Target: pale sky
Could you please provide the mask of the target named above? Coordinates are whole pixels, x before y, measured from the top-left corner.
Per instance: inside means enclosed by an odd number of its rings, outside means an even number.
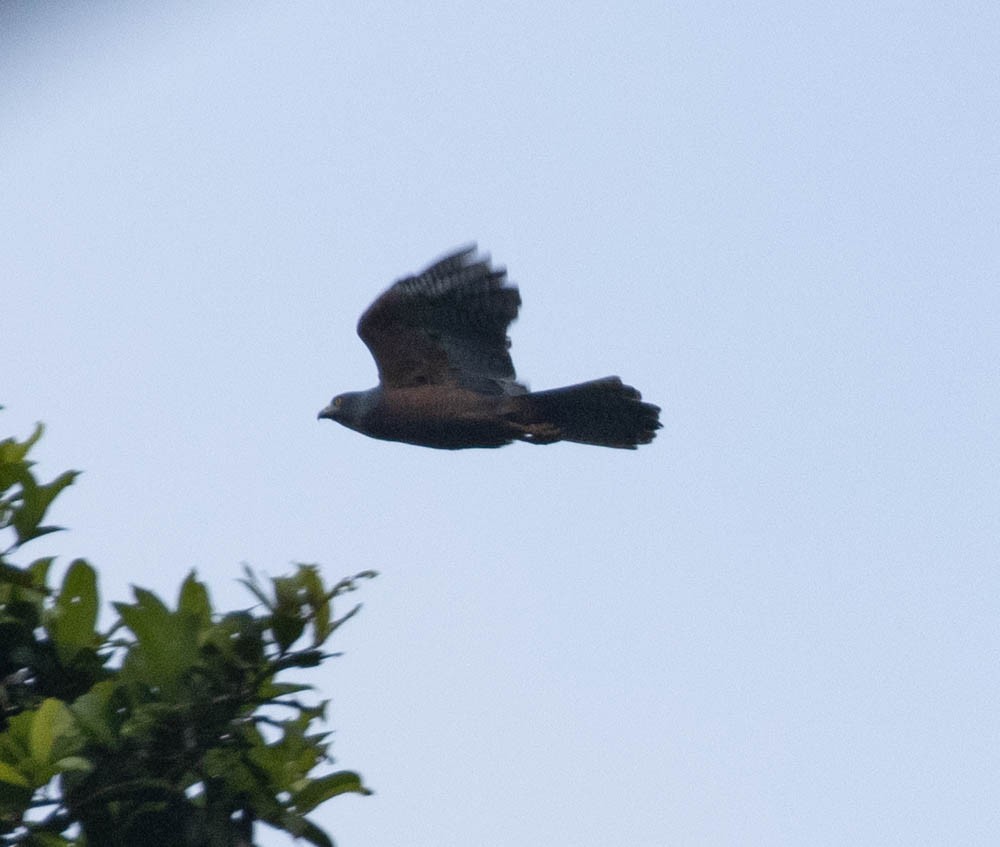
[[[132,582],[174,598],[184,574],[195,567],[223,610],[251,602],[236,582],[243,562],[277,576],[295,561],[321,561],[329,580],[372,567],[382,574],[357,597],[366,605],[333,646],[345,651],[313,680],[329,698],[337,766],[359,770],[377,794],[333,799],[314,816],[344,847],[858,845],[996,845],[1000,831],[1000,602],[1000,7],[995,3],[384,3],[7,3],[0,6],[0,240],[3,435],[26,436],[37,419],[49,427],[36,453],[43,476],[74,467],[86,472],[58,502],[53,519],[69,529],[24,552],[87,557],[100,570],[105,600],[125,599]],[[451,453],[374,441],[315,417],[334,393],[374,385],[375,367],[354,329],[359,312],[389,283],[473,239],[508,269],[525,302],[511,332],[518,375],[538,390],[616,373],[664,408],[659,439],[634,453],[571,445]]]

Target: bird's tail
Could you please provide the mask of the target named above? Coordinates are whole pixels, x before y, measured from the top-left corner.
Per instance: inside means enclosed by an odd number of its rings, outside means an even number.
[[[642,402],[640,392],[613,376],[562,388],[530,393],[511,398],[511,420],[523,429],[522,440],[534,443],[550,443],[561,440],[593,445],[630,449],[650,442],[661,425],[658,418],[660,410],[657,406]]]

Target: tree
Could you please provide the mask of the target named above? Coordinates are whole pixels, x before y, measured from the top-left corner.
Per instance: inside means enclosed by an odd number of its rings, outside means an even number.
[[[59,528],[43,524],[52,501],[78,477],[72,470],[43,485],[36,479],[28,455],[43,433],[41,424],[26,441],[0,440],[0,547],[12,540],[0,554],[0,844],[36,847],[182,847],[188,844],[251,847],[257,821],[322,847],[333,841],[306,816],[326,799],[348,792],[370,794],[356,772],[326,770],[328,742],[316,725],[324,719],[326,701],[316,701],[308,685],[283,680],[287,670],[316,667],[332,655],[324,650],[328,639],[360,606],[335,619],[332,602],[375,574],[369,570],[326,587],[316,565],[299,564],[293,574],[262,582],[248,568],[242,581],[257,603],[250,608],[221,614],[213,609],[206,585],[192,572],[183,581],[174,608],[143,588],[133,588],[134,600],[112,604],[118,618],[108,631],[99,630],[98,578],[94,568],[81,558],[71,562],[57,588],[48,584],[54,558],[39,558],[22,567],[9,561],[25,544]]]

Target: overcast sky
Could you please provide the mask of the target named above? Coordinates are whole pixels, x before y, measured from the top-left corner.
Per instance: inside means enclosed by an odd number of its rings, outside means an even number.
[[[5,3],[0,5],[1,435],[26,436],[37,419],[49,428],[36,452],[44,476],[74,466],[86,472],[59,501],[53,519],[70,528],[32,551],[86,556],[100,569],[105,599],[124,599],[132,582],[173,597],[184,574],[195,567],[222,609],[250,602],[236,582],[242,561],[277,575],[296,561],[321,561],[330,580],[371,567],[381,571],[316,682],[330,698],[338,766],[360,770],[376,795],[334,799],[315,815],[343,847],[858,845],[996,845],[1000,824],[998,565],[1000,561],[1000,5],[933,3],[699,3]],[[473,239],[508,269],[525,302],[511,334],[518,375],[539,390],[616,373],[662,407],[664,427],[654,444],[632,452],[562,444],[450,453],[375,441],[315,417],[334,393],[374,385],[375,367],[353,329],[360,311],[389,283]]]

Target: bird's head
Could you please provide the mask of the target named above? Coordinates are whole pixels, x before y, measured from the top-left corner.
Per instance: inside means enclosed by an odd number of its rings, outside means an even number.
[[[361,431],[366,418],[377,402],[377,388],[368,391],[348,392],[335,396],[329,404],[319,412],[318,419],[327,419],[335,421],[352,429]]]

